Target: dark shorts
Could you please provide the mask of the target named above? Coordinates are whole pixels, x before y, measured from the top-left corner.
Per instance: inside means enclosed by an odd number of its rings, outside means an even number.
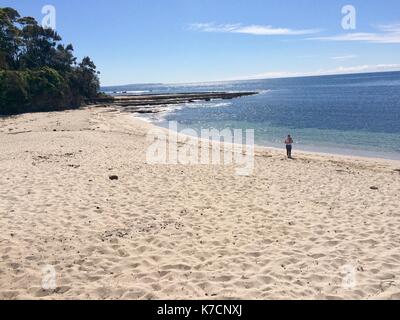
[[[286,147],[287,151],[291,151],[292,150],[292,146],[290,145],[286,145]]]

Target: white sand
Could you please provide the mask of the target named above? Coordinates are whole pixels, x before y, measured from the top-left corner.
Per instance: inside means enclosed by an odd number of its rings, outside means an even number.
[[[29,114],[0,121],[0,298],[9,299],[178,299],[287,299],[343,298],[360,299],[400,299],[400,179],[400,162],[350,158],[301,153],[294,162],[283,158],[284,151],[257,150],[255,174],[246,178],[235,175],[233,166],[171,166],[146,164],[145,152],[148,146],[146,134],[152,125],[125,115],[101,108],[57,113]],[[47,283],[42,268],[46,265],[52,266],[56,273],[56,289],[43,290],[41,282]],[[108,175],[119,175],[119,181],[111,181]]]

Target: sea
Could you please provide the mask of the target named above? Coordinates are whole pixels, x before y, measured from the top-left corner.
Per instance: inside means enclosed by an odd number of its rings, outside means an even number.
[[[370,73],[275,79],[183,84],[142,84],[101,88],[109,94],[145,94],[223,91],[227,92],[254,91],[259,94],[230,100],[216,100],[208,102],[197,102],[167,107],[164,112],[148,115],[139,115],[146,120],[167,128],[171,121],[177,122],[179,130],[190,127],[200,133],[200,129],[253,129],[255,134],[255,144],[262,146],[282,148],[285,137],[290,133],[295,141],[294,148],[298,150],[400,160],[400,72],[387,72],[383,73]]]

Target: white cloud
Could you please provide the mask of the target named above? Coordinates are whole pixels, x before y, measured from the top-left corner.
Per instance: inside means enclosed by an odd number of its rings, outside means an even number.
[[[300,72],[280,71],[268,72],[251,76],[241,77],[236,78],[235,80],[254,80],[258,79],[279,78],[301,77],[310,76],[332,75],[341,74],[366,73],[371,72],[400,71],[400,64],[379,64],[375,65],[363,65],[347,67],[340,66],[340,67],[333,69],[322,69],[314,71],[306,72]],[[228,80],[234,80],[233,78]]]
[[[308,38],[308,40],[336,41],[352,41],[376,43],[400,43],[400,24],[394,24],[390,25],[382,25],[378,26],[379,32],[374,33],[358,32],[344,34],[331,36],[321,37]]]
[[[342,56],[337,56],[331,57],[332,60],[341,61],[343,61],[353,59],[358,57],[355,55],[344,55]]]
[[[379,64],[377,65],[364,65],[348,67],[339,67],[330,71],[328,71],[330,75],[331,74],[335,74],[352,73],[369,72],[390,71],[396,71],[400,69],[400,64]]]
[[[202,32],[228,33],[247,34],[251,35],[268,36],[282,35],[287,36],[294,35],[298,35],[315,34],[321,31],[317,29],[309,29],[295,30],[287,28],[276,28],[271,26],[265,25],[253,25],[231,24],[225,24],[203,23],[196,23],[190,25],[190,29]]]

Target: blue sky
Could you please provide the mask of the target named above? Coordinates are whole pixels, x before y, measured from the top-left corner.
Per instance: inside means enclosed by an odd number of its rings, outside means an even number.
[[[346,1],[332,0],[327,1],[315,0],[101,0],[12,0],[0,0],[1,6],[13,6],[23,15],[33,16],[41,21],[43,17],[41,10],[44,5],[53,5],[56,9],[56,27],[66,43],[73,43],[77,57],[89,55],[95,62],[101,72],[101,85],[160,82],[164,83],[213,81],[358,72],[400,70],[400,0],[350,0]],[[342,7],[351,4],[356,10],[356,30],[346,30],[342,28]]]

